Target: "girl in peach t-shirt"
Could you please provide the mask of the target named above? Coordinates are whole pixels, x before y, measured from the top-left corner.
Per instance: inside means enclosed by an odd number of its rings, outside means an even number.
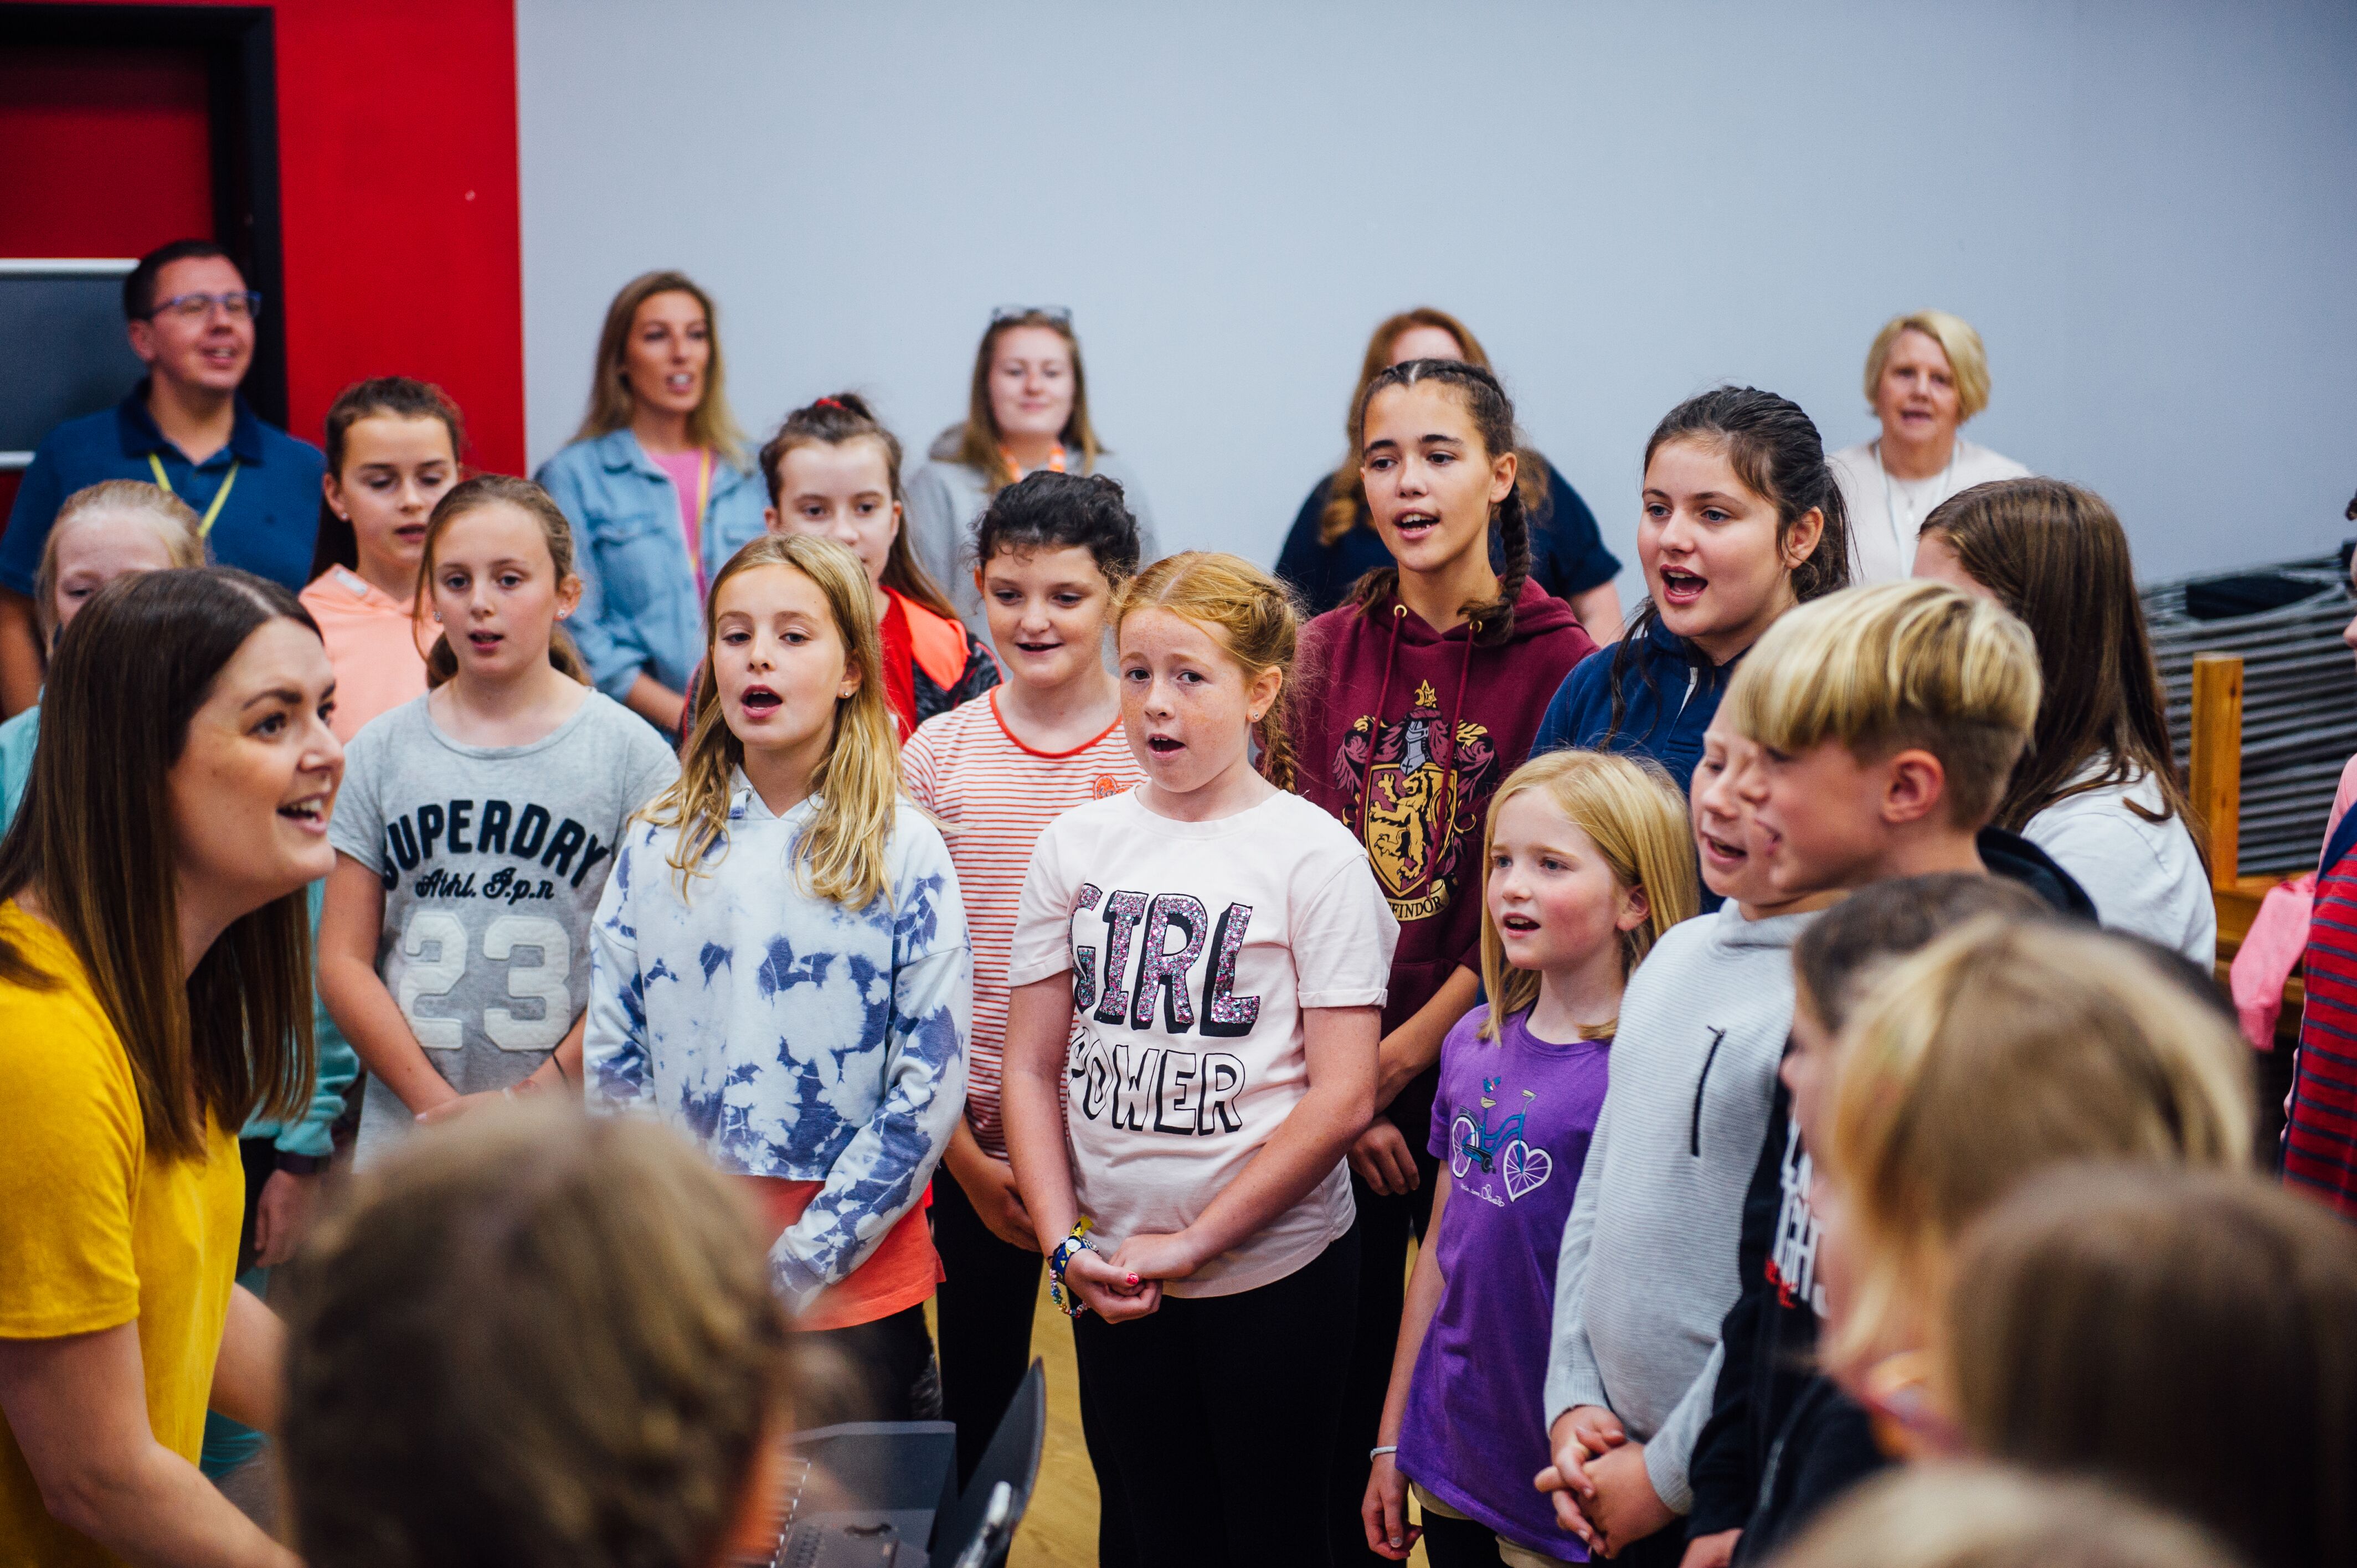
[[[383,377],[358,382],[341,392],[326,418],[320,561],[330,562],[299,596],[318,625],[338,683],[331,726],[338,738],[349,743],[368,721],[425,693],[425,665],[416,618],[419,564],[428,521],[436,503],[462,478],[463,419],[458,408],[439,388],[404,377]]]

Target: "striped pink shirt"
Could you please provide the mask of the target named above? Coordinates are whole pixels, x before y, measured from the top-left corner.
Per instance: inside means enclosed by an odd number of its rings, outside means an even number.
[[[981,1146],[996,1157],[1006,1158],[1001,1115],[1001,1070],[1009,1003],[1008,972],[1019,897],[1035,845],[1050,821],[1075,806],[1129,789],[1145,779],[1118,723],[1074,750],[1052,754],[1033,749],[1015,737],[1000,717],[996,689],[924,723],[906,744],[901,757],[910,795],[942,822],[964,903],[973,957],[974,1006],[967,1049],[968,1091],[965,1117]]]

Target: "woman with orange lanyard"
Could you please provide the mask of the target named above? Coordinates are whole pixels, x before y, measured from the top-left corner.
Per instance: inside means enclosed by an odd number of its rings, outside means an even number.
[[[601,333],[588,411],[576,439],[546,463],[536,477],[565,511],[575,531],[575,563],[584,588],[571,632],[597,687],[667,732],[679,725],[689,679],[701,656],[704,586],[735,551],[762,532],[762,487],[742,462],[742,438],[726,403],[715,308],[708,295],[683,274],[655,271],[633,280],[612,301]]]
[[[959,618],[986,646],[989,632],[971,551],[973,529],[996,492],[1034,469],[1104,475],[1121,485],[1124,503],[1137,521],[1142,565],[1160,557],[1152,514],[1133,471],[1100,444],[1090,421],[1082,357],[1069,308],[1005,306],[996,311],[977,349],[966,419],[936,437],[925,463],[909,478],[907,530],[918,561],[932,580],[946,586]]]

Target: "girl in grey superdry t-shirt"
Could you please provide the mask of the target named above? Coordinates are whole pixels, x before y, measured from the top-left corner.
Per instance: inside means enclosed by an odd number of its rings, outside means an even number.
[[[375,719],[352,740],[328,834],[336,849],[381,878],[384,900],[375,970],[432,1068],[460,1095],[511,1089],[544,1064],[586,1009],[590,964],[587,934],[626,820],[676,777],[677,761],[648,723],[594,690],[559,727],[532,745],[487,748],[456,742],[435,725],[424,696]],[[365,1091],[356,1157],[365,1162],[414,1125],[414,1112],[382,1078],[372,1075]]]

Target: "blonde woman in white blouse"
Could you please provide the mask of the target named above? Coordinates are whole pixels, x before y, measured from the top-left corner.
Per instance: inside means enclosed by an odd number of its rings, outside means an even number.
[[[1829,462],[1843,492],[1851,525],[1853,585],[1906,578],[1913,569],[1917,532],[1934,508],[1952,496],[1984,481],[2029,476],[2023,465],[1962,438],[1959,428],[1987,406],[1991,384],[1982,338],[1970,324],[1943,310],[1922,310],[1891,318],[1878,333],[1866,359],[1864,388],[1870,410],[1882,424],[1879,437],[1834,453]]]

